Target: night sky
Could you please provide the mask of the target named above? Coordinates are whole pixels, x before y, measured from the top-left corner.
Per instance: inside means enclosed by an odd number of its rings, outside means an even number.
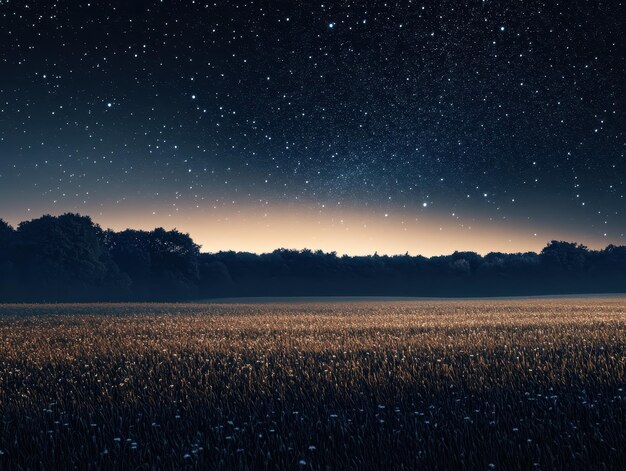
[[[447,253],[460,249],[483,252],[539,250],[552,238],[577,241],[593,247],[626,243],[626,51],[623,2],[568,1],[374,2],[330,2],[78,1],[0,0],[0,216],[13,224],[49,213],[77,212],[89,215],[105,228],[175,228],[188,233],[208,251],[224,249],[266,251],[279,247],[336,250],[341,253]]]

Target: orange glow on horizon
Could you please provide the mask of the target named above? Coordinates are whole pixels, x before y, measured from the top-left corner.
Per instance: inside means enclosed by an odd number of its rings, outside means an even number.
[[[278,248],[335,251],[340,255],[401,254],[432,256],[467,250],[485,254],[489,252],[513,252],[540,251],[551,239],[582,242],[593,248],[602,248],[612,242],[599,237],[593,240],[562,228],[545,228],[537,232],[517,224],[477,219],[470,223],[426,211],[417,215],[409,212],[388,214],[382,211],[351,209],[319,209],[292,206],[272,209],[251,207],[237,210],[219,209],[211,213],[200,212],[195,216],[176,214],[161,216],[156,212],[140,218],[137,210],[92,218],[103,227],[119,231],[127,228],[149,230],[156,227],[175,228],[190,235],[196,243],[200,244],[204,253],[230,250],[260,253],[270,252]]]

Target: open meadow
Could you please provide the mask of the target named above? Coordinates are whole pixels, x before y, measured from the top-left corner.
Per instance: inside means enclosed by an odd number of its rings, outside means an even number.
[[[2,305],[0,311],[0,469],[132,468],[137,469],[195,467],[201,468],[378,469],[400,468],[543,469],[626,469],[626,297],[591,297],[444,301],[366,301],[187,304]]]

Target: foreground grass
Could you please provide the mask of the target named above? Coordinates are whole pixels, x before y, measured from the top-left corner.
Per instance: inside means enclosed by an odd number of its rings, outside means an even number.
[[[0,306],[0,468],[178,468],[182,467],[393,468],[554,469],[626,469],[626,298],[428,302],[390,302],[229,305],[100,305]]]

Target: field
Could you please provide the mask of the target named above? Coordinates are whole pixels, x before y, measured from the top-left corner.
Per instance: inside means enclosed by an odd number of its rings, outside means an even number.
[[[327,302],[232,304],[0,305],[0,469],[128,468],[336,468],[626,469],[626,297],[499,300]]]

